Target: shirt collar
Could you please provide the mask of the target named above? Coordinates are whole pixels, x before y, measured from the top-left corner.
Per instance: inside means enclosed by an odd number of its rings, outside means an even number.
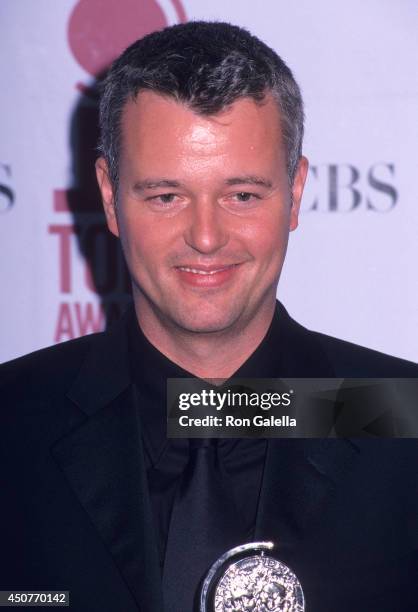
[[[230,378],[323,377],[331,377],[335,375],[314,333],[307,330],[291,319],[286,310],[280,302],[276,302],[276,308],[270,325],[264,338],[254,351]],[[133,307],[128,316],[128,325],[129,347],[132,375],[137,385],[143,409],[140,416],[145,432],[145,444],[155,464],[167,444],[166,432],[166,387],[168,378],[194,378],[194,375],[177,365],[159,351],[147,340],[138,323]]]

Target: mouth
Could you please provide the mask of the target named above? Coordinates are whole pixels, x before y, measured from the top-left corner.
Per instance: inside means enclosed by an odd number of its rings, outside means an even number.
[[[197,265],[190,265],[176,266],[176,269],[180,276],[181,280],[190,285],[198,287],[216,287],[221,285],[232,279],[241,264],[213,264],[209,266]]]
[[[211,275],[221,272],[239,264],[230,264],[232,265],[227,265],[214,268],[199,268],[184,266],[179,266],[178,269],[186,272],[190,272],[194,274]]]

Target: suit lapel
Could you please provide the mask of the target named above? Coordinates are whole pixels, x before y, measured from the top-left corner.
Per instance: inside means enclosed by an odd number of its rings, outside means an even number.
[[[55,444],[52,449],[53,455],[98,532],[141,610],[162,610],[161,580],[154,527],[148,492],[147,477],[144,464],[136,387],[130,383],[126,329],[122,321],[113,332],[98,337],[68,396],[75,403],[86,413],[87,417],[81,425]]]
[[[332,501],[337,488],[344,477],[358,458],[359,449],[351,440],[319,439],[305,440],[299,439],[269,440],[256,524],[256,539],[272,539],[278,543],[280,551],[287,551],[304,538],[307,533],[319,527],[326,508]]]
[[[352,441],[343,439],[277,439],[268,441],[266,458],[257,516],[255,535],[256,539],[274,539],[284,554],[294,547],[307,533],[319,527],[325,508],[331,503],[337,487],[358,457],[359,449]],[[278,304],[278,324],[275,338],[277,359],[274,376],[283,378],[314,377],[328,378],[336,376],[333,368],[314,334],[305,329],[290,318],[283,306]]]

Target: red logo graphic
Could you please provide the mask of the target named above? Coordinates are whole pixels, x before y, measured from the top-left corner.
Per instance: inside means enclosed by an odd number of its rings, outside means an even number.
[[[154,0],[105,0],[80,0],[75,6],[70,17],[68,28],[68,34],[69,46],[78,63],[95,78],[127,47],[136,40],[153,31],[161,29],[169,24],[166,16],[158,2]],[[180,0],[171,0],[178,22],[188,21]]]

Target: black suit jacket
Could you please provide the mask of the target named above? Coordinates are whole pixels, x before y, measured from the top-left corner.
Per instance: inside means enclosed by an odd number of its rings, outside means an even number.
[[[126,322],[122,320],[111,331],[79,339],[23,357],[1,367],[1,495],[0,590],[70,590],[71,611],[83,612],[163,612],[158,556],[145,473],[138,408],[139,399],[129,373]],[[318,440],[269,440],[256,524],[256,539],[276,541],[278,557],[294,570],[303,585],[308,612],[398,612],[418,609],[418,445],[415,440],[351,439],[326,439]],[[276,376],[418,377],[416,365],[307,330],[291,319],[283,307],[279,305],[280,337],[275,358],[283,365]]]

